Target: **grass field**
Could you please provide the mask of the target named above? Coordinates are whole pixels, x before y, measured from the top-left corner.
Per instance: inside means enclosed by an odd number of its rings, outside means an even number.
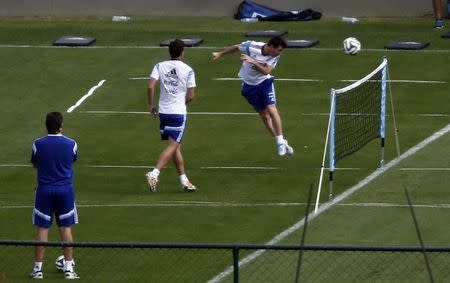
[[[402,153],[415,146],[450,123],[449,85],[450,63],[450,41],[439,38],[442,31],[434,30],[432,18],[363,18],[360,24],[351,25],[328,19],[316,22],[260,23],[245,24],[226,18],[136,18],[126,23],[112,23],[109,18],[0,18],[0,45],[2,72],[0,79],[0,226],[0,239],[33,240],[35,231],[30,223],[36,174],[28,164],[32,140],[45,134],[44,117],[49,110],[64,112],[101,80],[107,81],[73,113],[65,113],[64,134],[77,140],[80,158],[75,167],[75,184],[80,224],[73,229],[76,241],[207,243],[266,243],[301,219],[304,213],[309,184],[318,182],[327,122],[329,105],[329,90],[347,85],[342,81],[363,78],[387,56],[391,80],[411,80],[411,82],[391,82]],[[450,215],[450,197],[447,193],[450,181],[450,136],[446,133],[367,184],[344,200],[332,206],[311,221],[306,238],[306,245],[418,246],[417,238],[403,191],[403,185],[410,189],[425,242],[428,246],[449,246],[447,220]],[[198,188],[196,193],[189,194],[182,191],[173,164],[163,171],[157,193],[151,193],[143,176],[155,162],[164,145],[159,139],[158,121],[141,112],[147,111],[146,80],[129,78],[147,77],[154,64],[168,57],[167,49],[158,47],[160,41],[177,37],[200,37],[205,40],[201,48],[187,48],[185,61],[196,70],[198,98],[189,105],[188,128],[182,144],[188,175]],[[240,64],[238,56],[229,56],[213,63],[210,52],[248,39],[243,34],[252,29],[288,29],[287,39],[316,38],[321,41],[317,48],[285,51],[274,73],[277,78],[308,79],[321,80],[316,82],[280,81],[276,83],[277,97],[285,134],[297,153],[292,157],[277,157],[273,139],[268,135],[258,117],[240,95],[240,82],[213,80],[217,78],[235,78]],[[141,264],[133,264],[136,254],[120,250],[121,256],[116,262],[114,251],[95,252],[97,262],[92,259],[92,250],[77,250],[78,271],[86,280],[110,282],[127,278],[132,281],[187,282],[203,282],[214,277],[229,265],[228,259],[217,260],[198,272],[194,281],[182,276],[167,279],[167,267],[156,268],[148,275]],[[379,158],[379,141],[373,141],[360,151],[338,163],[339,168],[358,168],[353,170],[337,170],[335,174],[335,194],[342,194],[377,169]],[[0,261],[0,280],[22,281],[32,266],[32,251],[24,248],[4,248]],[[90,48],[51,48],[51,42],[62,35],[94,36],[98,41]],[[392,40],[421,40],[431,42],[430,48],[420,51],[387,51],[382,47]],[[341,41],[348,36],[355,36],[362,42],[363,50],[356,56],[346,56],[340,49]],[[185,258],[171,253],[174,258],[181,257],[179,265],[188,270],[193,257],[196,265],[215,261],[208,255],[192,254]],[[396,158],[392,121],[388,116],[386,155],[387,162]],[[127,268],[115,269],[115,273],[89,273],[93,265],[107,265],[107,257],[114,263]],[[283,244],[299,244],[301,228],[277,243]],[[162,253],[150,254],[140,251],[155,267]],[[48,256],[49,266],[57,252],[50,250]],[[55,279],[61,277],[49,271],[46,277]],[[322,203],[327,201],[326,189],[321,198]],[[57,240],[57,232],[53,231],[50,239]],[[256,277],[244,282],[262,282]],[[233,115],[229,113],[249,113],[245,115]]]

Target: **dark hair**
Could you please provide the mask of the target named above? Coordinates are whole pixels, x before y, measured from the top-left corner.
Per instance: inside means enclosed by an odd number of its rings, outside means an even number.
[[[269,46],[275,47],[276,48],[280,46],[283,46],[281,47],[286,48],[287,44],[286,43],[282,38],[277,36],[278,37],[275,37],[271,38],[267,44]]]
[[[176,58],[180,57],[180,56],[184,49],[184,43],[183,41],[179,39],[176,39],[169,43],[169,52],[170,54],[172,59],[176,59]]]
[[[57,134],[62,126],[63,121],[63,117],[61,113],[59,112],[51,112],[46,115],[46,121],[45,121],[48,134]]]

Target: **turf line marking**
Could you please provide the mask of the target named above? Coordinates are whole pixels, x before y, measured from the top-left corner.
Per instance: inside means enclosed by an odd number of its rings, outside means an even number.
[[[168,47],[162,47],[158,45],[149,46],[123,45],[96,45],[92,46],[80,46],[75,49],[163,49]],[[440,49],[432,50],[434,49],[410,50],[405,50],[383,49],[365,48],[363,52],[381,52],[385,53],[396,52],[427,53],[449,53],[450,49]],[[0,44],[0,48],[36,48],[59,49],[74,49],[74,47],[66,46],[39,45],[24,44]],[[330,51],[337,51],[342,52],[342,48],[320,48],[317,47],[313,48],[300,49],[302,50],[299,52]],[[197,47],[188,48],[191,50],[214,49],[222,49],[228,46],[195,46]],[[295,52],[294,50],[291,51]]]
[[[209,170],[287,170],[287,168],[283,167],[257,166],[203,166],[198,169]],[[126,168],[133,169],[153,169],[155,166],[145,165],[98,165],[89,164],[85,165],[80,165],[80,167],[89,168],[97,168],[122,169]],[[399,168],[399,170],[404,171],[450,171],[450,168],[443,167],[425,168],[418,167],[410,168]],[[359,167],[336,167],[335,170],[342,171],[352,171],[367,170],[371,170],[371,168]],[[0,164],[0,168],[28,167],[32,167],[32,164]],[[302,169],[318,169],[311,167],[306,167]],[[172,168],[171,166],[165,167],[168,168]],[[325,169],[330,169],[326,167]]]
[[[390,161],[383,167],[376,170],[353,186],[337,196],[330,201],[320,205],[316,213],[309,214],[309,221],[313,220],[321,214],[347,198],[374,180],[388,170],[396,165],[401,161],[409,157],[439,138],[446,134],[450,131],[450,124],[449,124],[424,140],[408,150],[398,157]],[[280,242],[299,229],[304,225],[305,218],[303,218],[277,235],[265,244],[268,245],[272,245]],[[258,250],[241,259],[238,264],[240,268],[256,259],[266,251],[264,250]],[[233,266],[229,266],[223,271],[208,281],[210,283],[219,282],[226,277],[233,273]]]
[[[444,81],[438,81],[416,80],[388,80],[388,82],[397,83],[408,83],[429,84],[445,84],[448,82]],[[300,79],[288,78],[277,78],[274,80],[278,81],[282,81],[303,82],[323,82],[326,80],[316,79],[304,79],[298,78]],[[221,77],[219,78],[214,78],[211,80],[222,81],[239,81],[243,80],[241,78]],[[340,82],[355,82],[359,80],[357,80],[337,80]],[[128,78],[131,79],[149,79],[147,78],[141,77],[138,77],[134,78]]]
[[[450,168],[402,168],[399,170],[404,171],[450,171]]]
[[[287,202],[271,203],[244,203],[222,202],[213,202],[191,201],[175,201],[167,202],[161,201],[163,202],[145,203],[135,203],[103,204],[81,204],[77,203],[77,207],[82,208],[124,208],[147,207],[206,207],[267,207],[297,207],[306,206],[306,203]],[[339,203],[335,206],[344,207],[362,207],[391,208],[408,208],[409,206],[405,204],[385,203]],[[450,209],[450,204],[444,204],[414,204],[414,207],[420,208],[445,209]],[[27,209],[35,207],[32,205],[0,205],[0,209],[21,209],[25,208]]]
[[[188,112],[188,115],[219,115],[240,116],[244,116],[248,115],[250,116],[259,115],[255,112]],[[143,111],[119,111],[97,110],[91,110],[89,111],[80,111],[80,113],[91,114],[130,114],[145,115],[149,115],[149,112]],[[403,115],[408,116],[433,117],[450,117],[450,114],[436,113],[425,113],[421,114],[403,114]],[[330,113],[299,113],[299,115],[304,116],[328,116]],[[402,114],[397,114],[401,116]]]
[[[67,113],[70,113],[83,103],[85,99],[86,99],[94,93],[96,89],[102,86],[106,80],[101,80],[98,84],[92,87],[88,92],[88,93],[83,96],[73,105],[68,109],[67,108]]]
[[[200,169],[235,169],[239,170],[243,169],[258,170],[287,170],[287,168],[275,167],[224,167],[216,166],[213,166],[209,167],[200,167]]]

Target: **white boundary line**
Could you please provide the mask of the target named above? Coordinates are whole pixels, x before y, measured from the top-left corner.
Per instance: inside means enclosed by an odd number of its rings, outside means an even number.
[[[100,82],[89,90],[88,93],[83,96],[73,105],[69,108],[67,109],[67,113],[70,113],[83,103],[85,99],[86,99],[94,93],[96,89],[102,86],[106,80],[101,80]]]
[[[259,114],[255,112],[188,112],[187,115],[218,115],[241,116],[254,116]],[[80,111],[80,113],[91,114],[130,114],[145,115],[149,115],[149,112],[143,111],[120,111],[98,110],[91,110],[89,111]],[[402,115],[409,116],[432,117],[450,117],[450,114],[438,113],[421,113],[417,114],[404,114]],[[299,115],[304,116],[328,116],[330,113],[299,113]]]
[[[427,84],[445,84],[448,82],[446,81],[437,81],[431,80],[433,81],[423,80],[389,80],[386,82],[397,83],[406,83]],[[324,82],[324,80],[320,79],[316,79],[294,78],[276,78],[276,81],[298,82]],[[219,81],[240,81],[243,79],[236,77],[220,77],[218,78],[212,78],[212,80]],[[148,77],[130,77],[129,80],[147,80],[150,78]],[[343,82],[356,82],[359,80],[338,80],[336,81]]]
[[[203,166],[198,169],[209,170],[287,170],[287,168],[283,167],[259,166]],[[121,169],[127,168],[132,169],[151,169],[155,166],[147,165],[104,165],[100,164],[98,165],[88,164],[86,165],[80,165],[80,167],[89,168],[98,168]],[[427,168],[418,167],[410,168],[406,167],[404,168],[399,168],[399,170],[404,171],[450,171],[450,168],[443,167],[439,167]],[[368,170],[372,170],[371,168],[357,167],[336,167],[335,170],[340,171],[353,171]],[[0,164],[0,168],[28,167],[32,167],[32,164]],[[305,169],[318,169],[312,167],[302,168]],[[325,167],[324,169],[330,169]],[[169,166],[168,168],[173,168]]]
[[[77,208],[125,208],[148,207],[221,207],[274,207],[293,207],[306,206],[306,203],[287,202],[273,203],[244,203],[222,202],[211,202],[189,201],[174,201],[170,202],[139,203],[99,204],[77,204]],[[395,208],[409,207],[407,204],[386,203],[342,203],[335,206],[346,207],[372,207]],[[414,207],[419,208],[427,208],[450,209],[450,204],[414,204]],[[20,209],[25,208],[27,209],[35,207],[31,205],[0,205],[0,209]]]
[[[398,157],[390,161],[383,167],[375,171],[350,188],[334,198],[330,201],[319,206],[317,212],[309,216],[309,221],[311,221],[321,214],[347,198],[374,180],[388,170],[396,165],[401,161],[409,157],[439,138],[446,134],[450,131],[450,124],[446,124],[448,125],[436,132],[418,144],[408,150]],[[304,224],[306,218],[303,218],[277,235],[265,244],[270,245],[276,244],[283,240],[294,232],[301,228]],[[239,267],[242,267],[251,262],[265,252],[265,250],[257,250],[239,261]],[[208,281],[209,283],[218,282],[233,273],[233,266],[230,266],[222,272]]]
[[[450,168],[402,168],[399,170],[404,171],[450,171]]]
[[[14,44],[0,44],[0,48],[37,48],[60,49],[68,49],[72,48],[81,49],[163,49],[168,47],[162,47],[158,45],[148,46],[124,45],[108,45],[80,46],[76,47],[64,46],[40,45],[22,44],[15,45]],[[446,53],[450,52],[450,49],[440,49],[432,50],[434,49],[411,50],[401,50],[387,49],[365,48],[363,52],[384,52],[382,53],[391,52],[410,52],[417,53],[421,52],[428,53]],[[304,49],[290,50],[293,51],[305,52],[312,51],[342,51],[342,48],[323,48],[316,47],[312,48],[308,48]],[[189,50],[202,49],[222,49],[227,46],[197,46],[195,47],[190,47]]]

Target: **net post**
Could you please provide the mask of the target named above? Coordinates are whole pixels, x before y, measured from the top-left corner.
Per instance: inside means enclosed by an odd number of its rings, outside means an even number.
[[[398,134],[399,130],[397,126],[395,114],[394,104],[392,91],[391,88],[390,77],[389,70],[387,67],[387,78],[389,82],[389,98],[391,106],[391,110],[392,114],[394,129],[394,134],[396,146],[397,156],[400,156],[401,154],[399,140]]]
[[[331,88],[330,95],[331,104],[330,107],[329,119],[328,123],[326,136],[324,148],[322,161],[321,166],[320,176],[318,185],[318,189],[316,198],[315,207],[314,213],[317,213],[318,209],[321,191],[323,178],[326,155],[328,144],[330,133],[330,127],[332,119],[334,125],[334,120],[335,98],[335,90]],[[333,137],[333,143],[334,141],[334,135]],[[331,160],[331,156],[330,154],[330,158]]]
[[[380,167],[381,169],[384,165],[385,143],[385,142],[386,114],[386,92],[387,72],[387,68],[388,64],[387,59],[384,55],[383,62],[384,63],[385,61],[385,64],[381,72],[381,89],[380,100],[381,98],[380,105],[381,106],[380,113],[380,128],[381,148],[381,154]]]
[[[335,167],[335,122],[336,100],[336,93],[334,89],[333,90],[332,88],[330,96],[331,95],[332,106],[333,106],[330,112],[330,132],[329,153],[329,199],[330,201],[333,197],[333,174]]]
[[[329,174],[329,199],[330,201],[333,197],[333,171],[330,171]]]

